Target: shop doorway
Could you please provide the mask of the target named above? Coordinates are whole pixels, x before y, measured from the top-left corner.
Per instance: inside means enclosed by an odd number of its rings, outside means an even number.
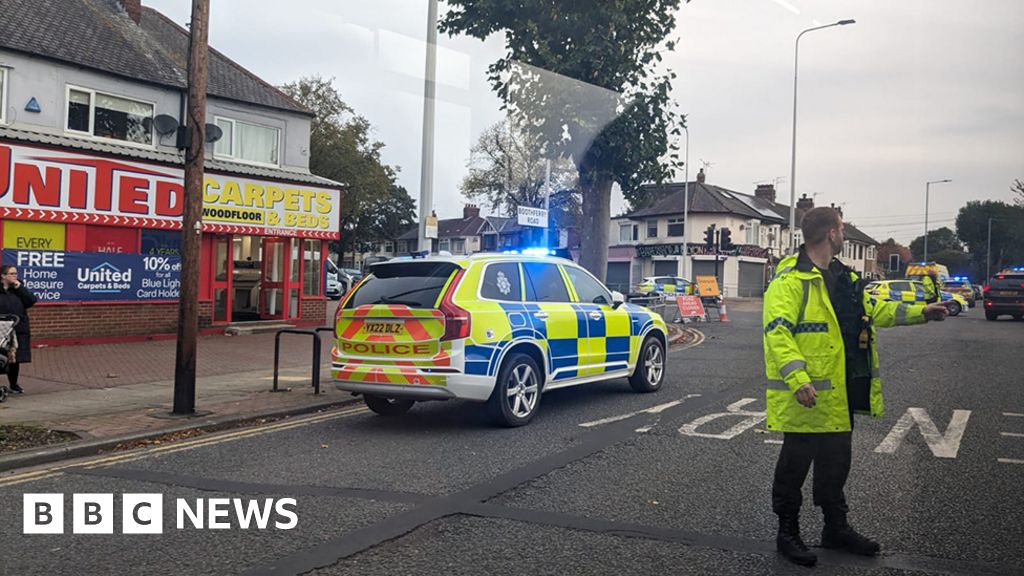
[[[262,296],[263,258],[263,238],[258,236],[243,236],[235,235],[230,237],[231,241],[232,288],[231,317],[228,321],[237,322],[261,320],[260,304]]]

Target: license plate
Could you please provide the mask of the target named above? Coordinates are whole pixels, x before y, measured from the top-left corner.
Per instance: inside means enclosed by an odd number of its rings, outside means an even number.
[[[403,327],[402,323],[396,322],[367,322],[363,328],[364,332],[370,334],[382,334],[395,335],[403,333]]]
[[[1016,296],[1018,292],[1014,291],[1007,291],[1003,290],[1005,291],[993,291],[992,294],[996,296]]]

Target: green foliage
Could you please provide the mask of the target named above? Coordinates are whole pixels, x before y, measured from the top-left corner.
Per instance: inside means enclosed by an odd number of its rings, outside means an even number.
[[[544,156],[571,159],[578,171],[583,208],[581,235],[583,249],[582,264],[603,280],[607,253],[611,184],[618,183],[629,201],[643,183],[665,181],[679,165],[678,149],[672,137],[679,135],[684,118],[676,113],[669,95],[675,74],[659,69],[663,51],[673,51],[675,42],[666,39],[673,29],[680,0],[617,0],[613,2],[585,2],[577,0],[449,0],[450,10],[440,22],[440,30],[451,35],[461,33],[482,39],[497,33],[503,34],[508,52],[489,67],[489,78],[505,109],[514,117],[523,119],[523,127],[540,142]]]
[[[394,241],[411,227],[416,219],[415,203],[404,187],[392,184],[387,194],[371,200],[365,217],[370,237],[376,240]]]
[[[506,122],[500,122],[486,129],[472,148],[468,174],[460,185],[461,192],[469,199],[487,205],[498,214],[515,217],[517,206],[543,207],[546,172],[546,162],[541,152],[541,146],[536,137],[516,127],[510,128]],[[551,193],[575,187],[576,169],[567,161],[557,158],[551,165]]]
[[[317,175],[342,183],[340,222],[342,239],[331,247],[339,252],[351,249],[357,239],[363,241],[373,239],[375,216],[373,209],[376,203],[392,196],[397,169],[386,165],[381,161],[380,152],[384,145],[370,138],[371,126],[366,119],[357,115],[341,98],[341,94],[332,86],[332,79],[325,79],[319,76],[310,76],[280,87],[282,91],[317,114],[311,124],[310,145],[310,171]]]
[[[989,235],[989,219],[992,218],[991,227],[991,270],[996,271],[1007,265],[1024,264],[1024,205],[1016,206],[996,201],[971,201],[961,208],[956,220],[957,234],[967,246],[972,256],[972,277],[983,278],[985,274]]]
[[[954,251],[963,251],[963,244],[957,237],[956,233],[948,227],[943,227],[938,229],[928,231],[929,260],[934,260],[934,255],[947,250]],[[910,245],[910,249],[914,260],[923,260],[924,235],[914,238]]]

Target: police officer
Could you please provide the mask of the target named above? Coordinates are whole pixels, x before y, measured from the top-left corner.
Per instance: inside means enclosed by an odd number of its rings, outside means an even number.
[[[802,502],[802,486],[812,463],[814,467],[813,502],[823,510],[825,522],[821,546],[873,557],[881,550],[879,544],[855,531],[848,523],[844,488],[851,464],[851,435],[854,411],[878,417],[884,413],[874,327],[917,324],[932,320],[943,320],[948,313],[944,304],[918,304],[881,301],[865,294],[860,277],[834,257],[841,252],[844,244],[843,222],[834,208],[819,207],[806,212],[801,224],[805,243],[796,254],[781,260],[765,295],[763,336],[767,380],[767,429],[786,433],[775,471],[772,493],[773,511],[780,517],[776,549],[792,562],[811,567],[817,559],[800,538],[799,513]]]
[[[921,279],[925,295],[925,302],[932,303],[939,301],[938,277],[936,271],[932,270],[925,274]]]

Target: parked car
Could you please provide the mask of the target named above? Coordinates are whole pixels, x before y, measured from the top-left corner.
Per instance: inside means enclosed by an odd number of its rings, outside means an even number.
[[[984,305],[986,320],[995,321],[1000,315],[1009,315],[1016,320],[1024,319],[1024,267],[1017,269],[1012,269],[1002,272],[991,278],[989,282],[984,288]]]
[[[369,409],[388,417],[405,413],[418,401],[460,399],[481,402],[495,422],[509,427],[527,424],[537,413],[542,393],[559,388],[625,377],[636,392],[656,392],[664,381],[668,330],[662,318],[644,307],[624,302],[623,294],[610,291],[583,268],[568,260],[546,256],[478,253],[471,256],[399,258],[373,265],[369,276],[339,305],[335,320],[335,344],[332,371],[338,389],[362,395]]]
[[[926,294],[924,286],[921,282],[909,280],[886,280],[873,282],[866,286],[865,291],[872,296],[886,300],[911,303],[926,303]],[[951,300],[954,302],[948,308],[950,316],[956,316],[968,308],[967,300],[962,296],[943,290],[939,290],[939,301],[946,302]]]
[[[951,277],[944,282],[942,288],[943,290],[960,295],[966,300],[970,308],[974,308],[976,304],[976,298],[974,288],[968,278],[964,277]]]

